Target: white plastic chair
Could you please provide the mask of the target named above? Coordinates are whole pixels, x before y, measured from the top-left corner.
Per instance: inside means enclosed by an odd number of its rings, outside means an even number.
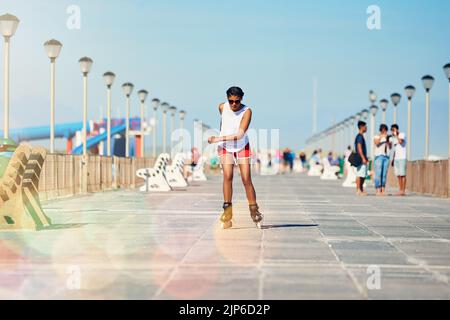
[[[323,173],[321,176],[321,180],[338,180],[338,178],[337,174],[340,170],[340,167],[336,166],[331,166],[330,162],[329,161],[326,157],[322,159],[324,167]]]
[[[319,164],[316,164],[314,160],[310,160],[309,162],[310,168],[308,172],[308,176],[313,177],[320,177],[322,174],[323,166]]]
[[[167,192],[173,190],[167,181],[165,174],[167,163],[168,165],[169,157],[167,154],[161,154],[158,158],[155,164],[154,168],[148,168],[137,170],[136,175],[140,178],[144,179],[145,183],[140,189],[141,192]]]
[[[345,163],[347,174],[346,178],[342,186],[348,188],[356,188],[356,168],[352,166],[351,165],[349,161],[347,160]]]

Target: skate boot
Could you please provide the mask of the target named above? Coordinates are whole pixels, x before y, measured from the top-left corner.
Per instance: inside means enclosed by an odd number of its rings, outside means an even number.
[[[259,208],[258,205],[251,205],[249,206],[251,217],[253,221],[256,225],[258,229],[261,229],[262,227],[262,223],[264,218],[262,214],[259,212]]]
[[[223,207],[224,211],[220,219],[222,229],[228,229],[232,227],[232,223],[233,213],[232,204],[230,203],[224,203],[224,205]]]

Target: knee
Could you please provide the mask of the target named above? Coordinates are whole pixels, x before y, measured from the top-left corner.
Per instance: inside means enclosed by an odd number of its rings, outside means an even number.
[[[233,174],[231,173],[224,173],[223,178],[225,182],[232,182],[233,178]]]
[[[242,181],[244,185],[244,186],[248,187],[246,186],[252,186],[252,180],[250,176],[244,177],[243,175],[242,177]]]

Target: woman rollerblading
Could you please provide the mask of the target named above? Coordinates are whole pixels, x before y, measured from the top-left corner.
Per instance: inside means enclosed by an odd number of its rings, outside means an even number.
[[[223,180],[224,212],[220,219],[223,229],[231,228],[233,215],[232,206],[232,197],[233,191],[232,186],[233,182],[234,166],[238,164],[240,171],[242,180],[248,200],[251,218],[258,228],[261,228],[263,216],[259,211],[258,205],[256,201],[256,194],[251,177],[250,146],[247,132],[251,122],[252,116],[252,110],[241,102],[245,94],[239,87],[232,87],[227,92],[228,102],[219,105],[219,111],[221,115],[221,131],[219,137],[211,137],[207,140],[210,144],[219,143],[218,152],[220,156],[223,170]]]

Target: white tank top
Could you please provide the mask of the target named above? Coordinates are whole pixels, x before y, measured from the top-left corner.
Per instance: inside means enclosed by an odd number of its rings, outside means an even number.
[[[242,119],[245,113],[249,108],[243,104],[243,108],[237,112],[234,112],[231,108],[228,102],[226,102],[223,109],[222,114],[222,120],[220,136],[227,136],[237,134],[239,131]],[[238,152],[245,148],[249,141],[247,133],[246,132],[244,136],[241,140],[223,142],[219,145],[229,152]]]

